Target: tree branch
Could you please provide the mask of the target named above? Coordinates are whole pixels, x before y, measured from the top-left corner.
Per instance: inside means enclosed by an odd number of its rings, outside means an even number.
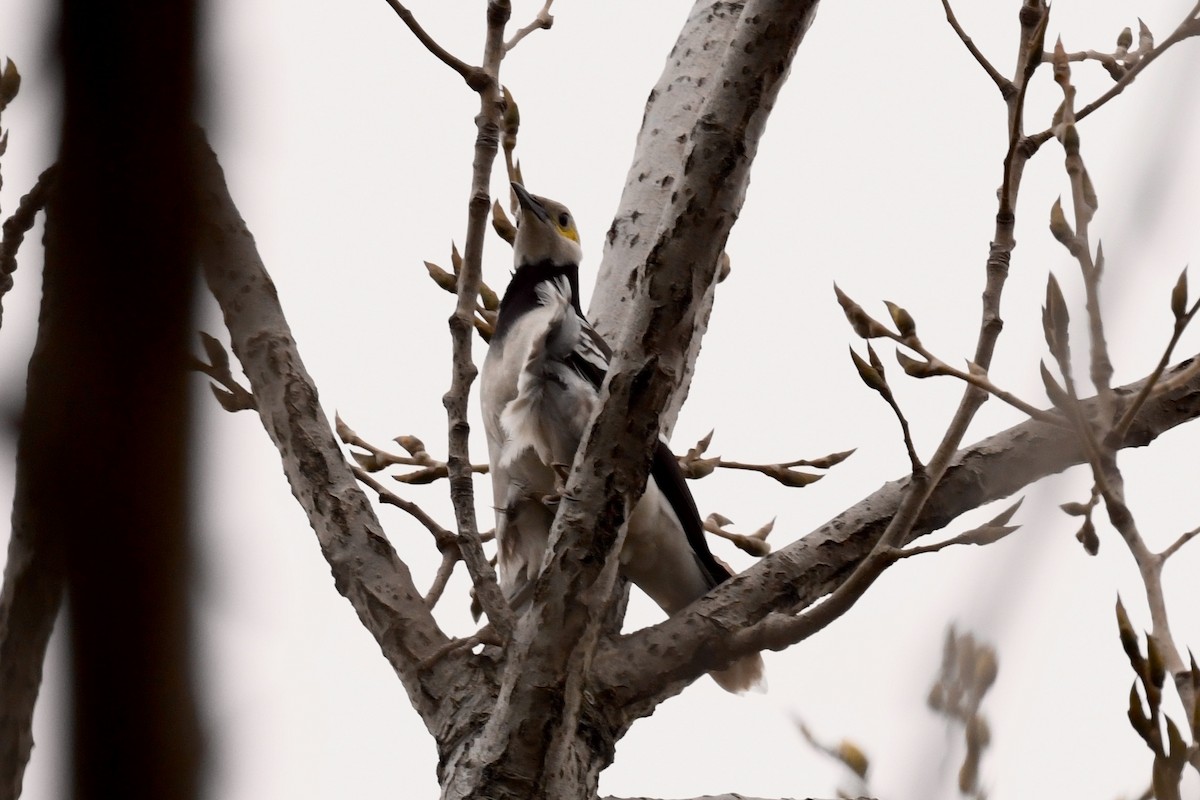
[[[1106,92],[1077,112],[1074,118],[1079,122],[1124,91],[1144,69],[1173,45],[1190,37],[1200,35],[1200,20],[1196,19],[1200,11],[1199,1],[1187,14],[1171,35],[1158,46],[1150,50],[1122,75]],[[1054,126],[1025,138],[1024,147],[1032,152],[1054,136]]]
[[[487,14],[488,24],[483,57],[483,69],[490,79],[479,89],[480,111],[476,118],[477,133],[475,142],[467,226],[462,265],[458,272],[456,308],[449,321],[452,343],[452,382],[442,401],[448,416],[448,463],[451,499],[457,522],[463,559],[472,580],[478,602],[501,639],[507,639],[512,632],[513,614],[499,587],[495,572],[482,549],[474,507],[474,489],[469,452],[469,426],[467,410],[472,385],[479,372],[472,358],[476,306],[481,284],[483,248],[491,202],[490,185],[492,169],[498,149],[502,99],[498,79],[503,53],[503,32],[512,11],[507,0],[489,0]]]
[[[198,244],[205,277],[223,312],[233,348],[249,379],[265,429],[279,450],[291,489],[304,509],[332,571],[336,588],[346,597],[403,682],[414,707],[432,728],[439,710],[434,699],[450,686],[466,683],[478,675],[469,652],[442,659],[426,673],[417,668],[428,655],[449,641],[435,622],[408,569],[395,553],[343,456],[318,401],[316,388],[306,371],[277,298],[275,288],[262,263],[252,237],[236,209],[215,156],[205,143],[198,141],[196,158],[204,224]]]
[[[551,29],[555,18],[549,13],[554,0],[545,0],[544,5],[533,20],[525,26],[517,30],[515,34],[505,43],[504,49],[506,53],[510,51],[529,34],[540,29]]]
[[[677,693],[704,671],[722,665],[760,646],[776,648],[797,632],[786,630],[784,618],[810,605],[839,586],[882,537],[908,489],[908,477],[886,485],[798,541],[775,552],[718,587],[688,610],[654,626],[602,644],[592,667],[608,703],[624,705],[634,717],[650,713],[659,702]],[[966,511],[1008,496],[1044,477],[1086,462],[1073,430],[1037,421],[1028,421],[958,451],[903,544],[941,528]],[[1200,374],[1193,373],[1189,383],[1146,404],[1120,444],[1123,448],[1145,446],[1161,434],[1200,415]],[[777,608],[784,615],[750,635],[739,634]],[[1113,390],[1122,398],[1136,394],[1144,383],[1139,381]],[[1169,369],[1168,377],[1186,372],[1191,359]],[[1086,414],[1096,410],[1096,399],[1082,401]]]
[[[947,20],[966,48],[997,86],[1006,101],[1016,92],[1016,87],[1013,82],[1002,76],[978,48],[959,23],[948,0],[941,0]]]
[[[662,73],[650,93],[620,202],[607,236],[588,315],[595,329],[612,344],[622,335],[639,267],[646,263],[684,164],[686,143],[715,84],[713,78],[720,68],[720,60],[744,10],[744,4],[728,3],[721,0],[698,0],[686,21]],[[676,386],[669,406],[661,416],[662,434],[669,436],[688,391],[712,307],[716,282],[707,286],[695,317],[695,328],[682,370],[674,378]]]
[[[460,75],[471,89],[481,91],[493,78],[483,69],[467,64],[447,51],[429,35],[417,21],[411,11],[397,0],[385,0],[429,52]]]

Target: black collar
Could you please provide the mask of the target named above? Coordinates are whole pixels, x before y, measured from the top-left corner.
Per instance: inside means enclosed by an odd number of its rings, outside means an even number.
[[[521,265],[516,269],[501,301],[492,338],[493,343],[501,340],[516,320],[524,314],[540,305],[536,292],[537,285],[543,282],[565,276],[570,284],[572,305],[580,317],[584,316],[580,306],[578,272],[579,268],[577,264],[559,265],[547,260]]]

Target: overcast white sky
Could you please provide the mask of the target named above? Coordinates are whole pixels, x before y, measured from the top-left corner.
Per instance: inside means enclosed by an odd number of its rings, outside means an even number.
[[[776,547],[792,541],[906,470],[895,419],[857,379],[845,351],[854,340],[832,296],[832,281],[879,314],[886,298],[911,310],[929,347],[950,361],[972,351],[1004,142],[1003,103],[946,24],[937,2],[826,2],[800,51],[759,153],[746,206],[728,245],[734,272],[721,288],[694,386],[675,433],[677,451],[716,427],[712,452],[743,461],[781,461],[858,447],[855,457],[804,491],[724,473],[692,485],[703,513],[718,511],[750,529],[777,515]],[[998,545],[915,558],[892,569],[842,621],[783,654],[767,654],[769,694],[734,698],[703,679],[631,729],[601,782],[602,793],[678,797],[727,791],[766,796],[831,796],[843,773],[803,745],[790,719],[799,714],[825,739],[851,738],[872,757],[871,792],[895,800],[952,796],[961,745],[924,706],[948,623],[999,647],[1000,678],[984,706],[994,733],[983,771],[992,798],[1113,797],[1138,794],[1148,782],[1150,755],[1124,718],[1132,675],[1116,637],[1112,606],[1119,590],[1137,626],[1150,624],[1131,559],[1107,528],[1098,558],[1084,555],[1057,503],[1086,499],[1087,476],[1074,472],[1032,490],[1017,518],[1025,527]],[[206,55],[210,128],[236,200],[254,232],[325,408],[379,443],[408,432],[443,455],[451,299],[426,278],[423,259],[447,264],[450,240],[463,240],[477,98],[419,46],[382,0],[211,2]],[[201,432],[197,465],[199,675],[209,743],[212,798],[436,797],[435,748],[375,644],[339,594],[256,416],[223,414],[196,379]],[[1101,200],[1093,231],[1103,239],[1109,266],[1104,292],[1119,382],[1146,374],[1169,336],[1168,294],[1180,269],[1200,256],[1200,40],[1163,56],[1120,99],[1082,124],[1083,153]],[[691,3],[559,3],[554,30],[532,34],[505,63],[503,78],[521,105],[520,152],[528,187],[571,205],[582,231],[588,287],[623,183],[645,100]],[[1051,202],[1069,191],[1059,147],[1048,144],[1029,167],[1018,211],[1018,246],[1002,311],[1007,322],[992,377],[1039,404],[1040,304],[1048,270],[1055,270],[1071,300],[1082,296],[1076,271],[1045,228]],[[2,122],[11,130],[1,201],[6,214],[54,155],[56,109],[44,2],[0,0],[0,53],[18,61],[26,83]],[[1134,513],[1156,550],[1199,522],[1195,427],[1123,456]],[[1120,29],[1142,16],[1161,40],[1192,3],[1057,0],[1048,39],[1061,33],[1068,49],[1110,49]],[[26,243],[0,331],[0,400],[18,403],[36,326],[40,229]],[[62,652],[55,641],[24,796],[40,800],[62,794]],[[411,7],[433,35],[468,62],[479,58],[484,3],[415,1]],[[961,392],[950,380],[920,382],[894,379],[923,455],[931,452]],[[1012,71],[1018,2],[961,3],[960,20],[1004,73]],[[1200,647],[1197,544],[1166,571],[1180,646]],[[425,586],[438,560],[425,532],[389,507],[379,513],[395,545]],[[452,633],[470,632],[465,579],[458,575],[437,613]],[[1031,95],[1029,129],[1044,128],[1059,97],[1046,69]],[[990,402],[969,435],[972,441],[1019,421],[1017,413]],[[498,289],[509,274],[509,249],[489,238],[484,275]],[[451,513],[437,486],[400,489],[448,523]],[[1075,69],[1082,99],[1105,90],[1108,75],[1092,63]],[[13,441],[0,438],[0,498],[11,498]],[[648,625],[661,613],[638,596],[629,622]],[[84,441],[64,483],[91,469]],[[223,335],[213,302],[205,298],[203,328]],[[541,3],[517,0],[513,21],[524,25]],[[748,558],[717,542],[718,555],[743,567]],[[490,485],[480,480],[477,507],[487,517]],[[1200,336],[1192,331],[1178,352],[1196,353]],[[987,510],[955,523],[953,532],[989,516]],[[472,453],[486,459],[481,434]]]

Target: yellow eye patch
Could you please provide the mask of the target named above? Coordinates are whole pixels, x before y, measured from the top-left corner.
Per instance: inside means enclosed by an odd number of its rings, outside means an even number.
[[[579,243],[578,233],[574,225],[570,223],[565,226],[555,224],[561,235],[577,243]]]

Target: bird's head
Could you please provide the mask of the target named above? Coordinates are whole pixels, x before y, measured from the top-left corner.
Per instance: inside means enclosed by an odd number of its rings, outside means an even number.
[[[556,266],[578,265],[582,257],[578,231],[573,217],[565,206],[555,201],[530,194],[520,183],[513,182],[512,186],[520,205],[517,234],[514,244],[514,262],[516,267],[547,261]]]

